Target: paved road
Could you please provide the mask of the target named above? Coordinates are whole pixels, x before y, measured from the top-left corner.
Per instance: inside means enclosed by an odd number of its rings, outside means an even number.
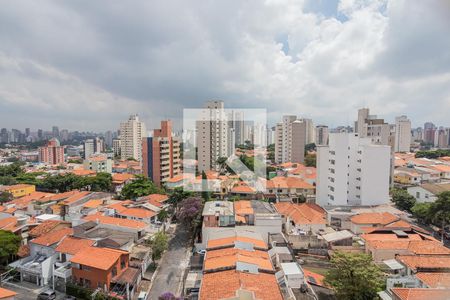
[[[16,300],[36,300],[39,293],[40,292],[47,289],[47,287],[42,288],[32,284],[25,282],[15,282],[13,283],[4,283],[2,287],[16,292],[17,294],[15,297]],[[66,294],[56,291],[57,296],[55,300],[60,300],[64,299],[65,295]]]
[[[178,290],[181,284],[183,274],[188,265],[189,261],[190,240],[191,232],[188,232],[180,226],[177,226],[174,237],[170,240],[168,248],[159,263],[160,266],[157,273],[151,288],[148,299],[157,299],[163,293],[169,291],[176,295],[180,292]]]

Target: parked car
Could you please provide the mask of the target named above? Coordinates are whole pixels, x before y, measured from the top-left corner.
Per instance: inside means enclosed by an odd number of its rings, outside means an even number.
[[[138,300],[147,300],[147,296],[148,296],[146,292],[143,291],[139,293]]]
[[[56,298],[56,294],[54,290],[50,289],[48,289],[38,294],[37,299],[38,300],[54,300]]]
[[[206,250],[202,249],[203,250],[199,250],[196,252],[200,255],[205,255],[206,254]]]

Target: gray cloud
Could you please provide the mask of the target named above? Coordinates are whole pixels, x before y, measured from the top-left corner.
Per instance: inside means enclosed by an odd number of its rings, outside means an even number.
[[[408,114],[416,125],[428,120],[450,126],[447,116],[441,113],[443,108],[450,108],[449,6],[443,1],[363,1],[349,0],[316,2],[291,0],[269,1],[130,1],[43,1],[35,2],[12,0],[2,2],[0,13],[0,127],[45,127],[54,124],[75,129],[114,129],[128,113],[140,112],[149,127],[156,126],[161,117],[176,119],[181,117],[183,108],[195,108],[210,99],[224,99],[229,107],[265,107],[270,111],[269,120],[274,123],[283,113],[296,113],[330,125],[351,124],[359,106],[370,106],[374,112],[392,120],[395,115]],[[433,101],[438,109],[423,104]],[[24,120],[14,117],[20,113]]]

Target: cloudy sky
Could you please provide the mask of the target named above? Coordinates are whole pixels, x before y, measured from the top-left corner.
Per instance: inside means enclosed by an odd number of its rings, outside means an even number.
[[[139,113],[149,128],[156,126],[161,118],[181,119],[183,108],[200,108],[205,100],[225,100],[227,108],[268,108],[270,123],[276,122],[283,114],[296,114],[330,126],[352,124],[358,107],[369,106],[373,113],[392,121],[396,115],[407,114],[416,126],[430,119],[439,125],[450,126],[450,3],[446,0],[397,0],[393,1],[325,0],[221,0],[209,1],[166,0],[156,1],[72,0],[37,1],[3,0],[0,11],[0,127],[17,128],[48,128],[53,125],[71,129],[88,130],[116,129],[119,122],[132,113]]]

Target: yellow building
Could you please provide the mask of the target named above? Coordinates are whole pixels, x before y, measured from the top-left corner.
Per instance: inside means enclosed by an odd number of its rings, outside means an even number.
[[[10,193],[16,198],[28,195],[36,191],[35,186],[36,185],[23,184],[16,184],[18,185],[5,186],[3,190]]]

